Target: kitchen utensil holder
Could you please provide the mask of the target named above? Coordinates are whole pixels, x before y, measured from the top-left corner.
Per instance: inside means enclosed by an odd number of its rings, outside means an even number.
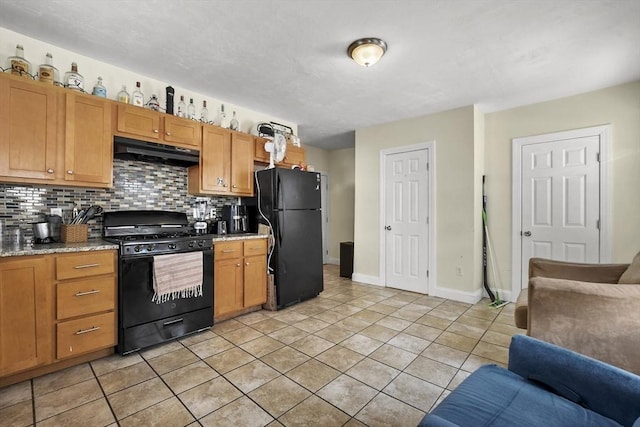
[[[62,224],[61,227],[60,237],[62,242],[69,243],[87,242],[88,238],[88,224]]]

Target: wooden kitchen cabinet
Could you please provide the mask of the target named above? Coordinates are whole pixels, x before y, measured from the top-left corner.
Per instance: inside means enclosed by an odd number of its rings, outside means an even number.
[[[56,358],[60,360],[115,346],[117,342],[115,310],[116,304],[116,288],[117,284],[116,271],[117,256],[115,251],[93,251],[87,252],[55,255],[56,305]]]
[[[55,87],[13,76],[0,72],[0,153],[0,175],[2,181],[23,182],[54,181],[58,173],[59,127],[59,90]]]
[[[113,178],[113,157],[112,114],[112,102],[101,98],[80,93],[68,92],[66,96],[66,123],[64,147],[64,181],[78,185],[83,184],[95,187],[111,187]]]
[[[37,367],[50,363],[53,357],[52,310],[53,305],[52,296],[51,265],[48,257],[42,256],[0,258],[0,377]]]
[[[267,278],[266,274],[267,264],[266,256],[267,250],[267,239],[250,239],[243,241],[223,242],[214,244],[214,318],[227,317],[240,313],[244,310],[266,303],[267,296],[266,291]]]
[[[253,195],[253,136],[210,125],[203,125],[203,139],[199,165],[190,167],[188,174],[188,190],[189,194],[203,195],[214,194],[218,195],[249,196]]]
[[[194,121],[135,106],[119,103],[117,107],[114,133],[122,136],[193,149],[200,149],[202,138],[202,126],[200,122]]]
[[[306,153],[304,148],[294,146],[288,143],[284,159],[280,162],[275,163],[275,167],[291,168],[291,166],[298,165],[302,163],[306,163]],[[264,150],[264,144],[270,141],[261,137],[254,136],[254,162],[269,164],[270,160],[270,153]]]

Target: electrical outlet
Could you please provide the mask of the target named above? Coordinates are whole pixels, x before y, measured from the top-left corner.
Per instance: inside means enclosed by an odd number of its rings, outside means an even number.
[[[462,277],[464,275],[462,266],[461,265],[457,265],[459,266],[456,266],[456,275]]]
[[[51,208],[50,210],[50,214],[53,215],[57,215],[61,217],[62,217],[62,208]]]

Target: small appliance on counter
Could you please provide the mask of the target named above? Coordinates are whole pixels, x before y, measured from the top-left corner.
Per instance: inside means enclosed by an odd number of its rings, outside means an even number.
[[[222,208],[222,220],[226,222],[227,230],[228,234],[248,233],[248,222],[247,207],[243,205],[224,205]]]
[[[209,205],[207,201],[197,201],[193,209],[193,213],[194,221],[193,227],[196,234],[207,234],[209,230],[209,224],[207,221],[209,214]]]

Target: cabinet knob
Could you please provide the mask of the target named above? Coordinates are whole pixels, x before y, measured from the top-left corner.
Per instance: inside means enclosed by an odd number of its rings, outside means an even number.
[[[242,265],[239,263],[237,263],[236,266],[239,267]]]
[[[159,133],[159,130],[157,129],[153,129],[154,134],[155,133]]]
[[[237,185],[233,184],[235,185],[232,185],[232,188],[237,188]]]
[[[251,264],[248,262],[246,262],[245,265],[248,266]]]
[[[166,132],[166,134],[165,132],[166,136],[171,136],[171,132]]]
[[[224,186],[225,188],[229,186],[227,184],[223,184],[223,188]]]
[[[49,174],[53,174],[54,173],[54,169],[50,168],[45,171]]]
[[[72,175],[73,175],[74,172],[71,170],[67,170],[67,174]]]

